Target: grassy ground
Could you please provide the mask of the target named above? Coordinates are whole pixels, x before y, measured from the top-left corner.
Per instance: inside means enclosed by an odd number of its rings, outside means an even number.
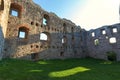
[[[0,80],[120,80],[120,62],[114,62],[99,60],[93,59],[87,58],[89,59],[76,59],[58,60],[43,60],[36,62],[26,61],[22,60],[8,59],[0,61]]]

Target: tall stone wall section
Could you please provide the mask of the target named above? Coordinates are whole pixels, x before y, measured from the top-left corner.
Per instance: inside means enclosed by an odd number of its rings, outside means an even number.
[[[36,4],[31,1],[33,0],[12,0],[11,4],[10,5],[10,12],[8,21],[7,32],[5,41],[4,56],[7,57],[16,58],[35,59],[53,59],[58,58],[62,59],[67,58],[77,58],[84,57],[86,56],[85,51],[85,50],[83,51],[82,49],[85,42],[82,37],[83,36],[85,31],[78,26],[77,26],[72,22],[71,21],[66,19],[62,19],[57,16],[53,13],[49,13]],[[44,40],[40,40],[40,34],[42,33],[46,34],[48,39],[46,41]],[[19,37],[20,31],[26,32],[25,33],[25,38],[21,38]],[[17,11],[18,15],[17,16],[13,16],[11,12],[13,10]],[[47,21],[46,20],[46,24],[43,23],[44,19],[43,21],[44,17]],[[64,40],[64,42],[61,41]],[[82,45],[79,45],[80,44]]]
[[[6,36],[5,37],[6,33],[7,25],[8,21],[8,17],[10,5],[10,2],[12,1],[8,0],[0,0],[0,59],[2,59],[4,51],[4,39]]]
[[[115,25],[104,26],[100,28],[88,31],[87,34],[88,34],[87,39],[87,43],[88,53],[89,51],[88,55],[91,57],[101,59],[108,60],[107,52],[115,52],[117,57],[117,61],[120,61],[120,24],[113,24]]]
[[[4,37],[5,37],[7,32],[5,31],[7,30],[8,18],[9,14],[8,16],[10,7],[11,0],[0,0],[0,25],[1,25]]]

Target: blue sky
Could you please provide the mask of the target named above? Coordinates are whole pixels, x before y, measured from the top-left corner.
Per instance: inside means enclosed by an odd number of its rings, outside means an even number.
[[[57,14],[59,17],[63,18],[67,18],[68,14],[71,14],[73,10],[74,9],[75,9],[77,5],[81,5],[80,7],[78,8],[82,7],[82,5],[86,0],[74,0],[76,1],[72,0],[33,0],[34,2],[38,4],[44,9],[49,12],[53,12]]]
[[[96,29],[94,28],[100,27],[104,25],[109,25],[114,24],[119,22],[119,0],[33,0],[34,2],[38,4],[45,10],[49,12],[53,12],[59,16],[59,17],[64,18],[65,18],[69,19],[77,25],[79,25],[83,28],[88,29],[86,30],[92,29]]]

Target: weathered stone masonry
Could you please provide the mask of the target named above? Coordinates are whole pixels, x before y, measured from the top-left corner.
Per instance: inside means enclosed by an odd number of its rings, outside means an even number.
[[[8,20],[8,16],[10,3],[10,0],[0,0],[0,60],[3,56],[4,43],[4,39],[6,36],[5,37],[6,34],[7,24]]]
[[[1,1],[0,10],[0,22],[1,26],[0,39],[0,44],[3,43],[0,46],[0,56],[4,58],[20,58],[32,60],[45,59],[52,59],[77,58],[82,58],[90,56],[91,57],[103,59],[107,59],[105,52],[111,50],[113,50],[112,46],[115,46],[114,48],[116,48],[114,50],[117,54],[117,60],[119,60],[119,50],[116,46],[116,44],[111,44],[104,42],[107,40],[101,38],[104,38],[104,36],[105,35],[99,35],[101,34],[99,30],[101,30],[101,28],[95,30],[87,31],[83,29],[82,30],[80,26],[77,26],[72,22],[70,20],[64,19],[59,18],[58,16],[53,13],[49,13],[36,4],[31,0],[5,0],[0,0]],[[113,36],[112,35],[111,33],[108,28],[113,28],[110,26],[102,28],[104,29],[109,33],[105,38],[107,37],[109,38]],[[119,46],[119,28],[118,32],[114,34],[113,33],[114,37],[118,37],[117,39],[117,43]],[[94,43],[94,40],[97,39],[98,41],[99,37],[101,40],[99,41],[103,42],[96,46]],[[45,40],[41,38],[42,34],[43,34],[48,37]],[[94,37],[90,35],[93,33],[91,32],[97,32]],[[120,25],[118,23],[117,25],[116,25],[118,29]]]
[[[120,58],[120,23],[116,24],[107,26],[104,26],[100,28],[93,30],[88,31],[87,34],[88,34],[87,39],[87,44],[88,52],[90,57],[98,58],[107,60],[108,59],[107,56],[107,52],[112,51],[114,51],[115,52],[117,56],[117,59],[119,62]]]
[[[61,19],[53,13],[49,13],[45,11],[40,7],[34,3],[33,4],[32,0],[12,0],[10,5],[8,24],[7,28],[7,32],[5,40],[4,55],[4,57],[18,58],[33,59],[48,59],[63,58],[80,57],[84,57],[86,53],[82,53],[82,52],[81,45],[82,45],[84,45],[80,42],[82,35],[83,37],[83,32],[80,28],[70,21],[65,19]],[[48,39],[46,40],[40,40],[40,34],[42,33],[46,34]],[[20,37],[20,35],[23,31],[25,35],[24,39]],[[17,13],[17,15],[12,14],[12,11],[16,11]],[[46,23],[43,23],[44,18],[46,21],[47,19]],[[64,42],[61,41],[64,40]],[[80,45],[77,44],[82,44]],[[79,34],[80,33],[82,34]]]

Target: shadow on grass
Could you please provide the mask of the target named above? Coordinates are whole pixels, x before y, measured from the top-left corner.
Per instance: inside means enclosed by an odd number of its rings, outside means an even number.
[[[90,59],[76,59],[58,60],[43,60],[36,62],[27,61],[21,60],[7,59],[5,60],[0,61],[0,80],[115,80],[113,79],[118,80],[120,79],[119,72],[120,74],[119,66],[120,68],[120,63],[118,62],[111,62],[110,64],[106,64],[107,62],[102,60]]]

